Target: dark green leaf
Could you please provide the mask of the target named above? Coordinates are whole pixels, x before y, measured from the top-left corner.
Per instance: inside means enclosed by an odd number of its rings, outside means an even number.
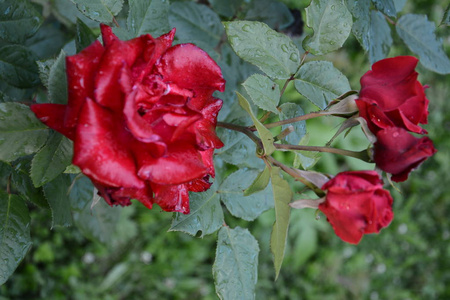
[[[270,244],[272,253],[274,257],[274,264],[276,277],[278,277],[284,257],[289,223],[290,209],[289,202],[292,200],[293,194],[287,181],[280,176],[280,168],[276,167],[272,167],[271,172],[271,177],[273,192],[275,203],[275,214],[276,220],[273,226]]]
[[[40,27],[40,28],[35,35],[27,39],[24,45],[37,55],[38,59],[45,59],[52,58],[58,55],[61,49],[67,42],[67,38],[64,33],[64,31],[60,30],[55,24],[47,23]]]
[[[245,189],[243,194],[244,196],[248,196],[258,192],[262,191],[266,188],[269,183],[270,179],[270,171],[267,166],[266,166],[262,172],[260,172],[256,178],[250,186],[246,189]]]
[[[87,17],[82,13],[78,10],[75,4],[72,0],[52,0],[51,3],[52,14],[56,17],[58,21],[68,27],[71,27],[76,24],[77,19],[81,19],[87,26],[91,27],[98,27],[99,23]]]
[[[246,21],[236,21],[232,22],[225,22],[225,27],[230,44],[239,57],[255,65],[271,78],[280,79],[287,79],[292,75],[296,73],[300,63],[300,58],[298,49],[290,38],[271,29],[265,23]]]
[[[8,45],[0,48],[0,79],[15,87],[22,88],[31,88],[39,83],[38,69],[36,63],[37,57],[28,49],[19,45]]]
[[[301,122],[290,123],[292,124],[282,126],[282,130],[288,129],[288,126],[293,126],[294,131],[289,134],[285,139],[288,143],[293,145],[297,145],[306,133],[306,121],[299,121]],[[280,106],[280,110],[279,114],[280,116],[280,120],[290,119],[295,117],[304,115],[303,109],[297,104],[291,103],[285,103]]]
[[[381,11],[385,14],[391,17],[396,17],[397,13],[396,6],[394,2],[394,0],[372,0],[374,3],[377,9]]]
[[[54,63],[50,68],[48,78],[48,94],[49,102],[59,104],[67,104],[67,98],[68,94],[67,89],[67,82],[65,64],[65,54],[62,49],[60,53],[56,59]]]
[[[39,76],[43,85],[48,88],[50,72],[51,67],[55,64],[56,59],[47,59],[49,60],[42,61],[38,61],[36,62],[39,69]]]
[[[246,80],[243,84],[244,87],[254,104],[264,110],[273,112],[278,113],[277,107],[280,99],[280,90],[278,84],[277,84],[267,77],[259,74],[254,74]]]
[[[234,16],[237,12],[237,11],[240,6],[245,1],[243,0],[230,0],[226,1],[220,0],[209,0],[210,3],[213,9],[219,14],[226,17],[230,18]]]
[[[40,207],[49,209],[49,205],[44,195],[42,188],[36,188],[33,184],[29,174],[30,174],[31,162],[32,156],[26,156],[14,161],[14,171],[11,178],[12,186],[18,191],[20,196],[24,199],[33,203]]]
[[[304,49],[309,51],[315,55],[322,55],[337,50],[344,44],[350,33],[353,21],[351,15],[343,1],[344,0],[312,0],[310,5],[306,9],[306,25],[314,30],[314,34],[305,38],[303,42]]]
[[[115,16],[122,10],[123,0],[70,0],[75,4],[79,11],[89,18],[96,21],[104,23],[111,24],[113,20],[114,16]]]
[[[339,70],[335,68],[331,62],[325,61],[312,61],[303,65],[300,69],[295,80],[295,87],[299,93],[303,95],[320,108],[324,110],[330,101],[351,90],[348,80]]]
[[[215,261],[213,267],[213,274],[215,281],[216,291],[220,299],[226,300],[245,299],[255,299],[255,287],[257,280],[257,272],[259,248],[258,243],[248,230],[237,227],[233,229],[225,226],[220,229],[218,237],[218,241]]]
[[[368,33],[369,41],[368,39],[369,47],[369,59],[371,63],[373,63],[379,60],[386,58],[389,52],[393,42],[391,35],[391,31],[389,26],[384,15],[378,11],[372,10],[371,12],[369,32]]]
[[[276,149],[274,145],[273,146],[274,140],[272,133],[255,117],[247,100],[247,99],[237,92],[236,92],[238,99],[239,103],[244,110],[250,115],[258,132],[260,136],[260,138],[264,148],[264,154],[267,155],[271,155]]]
[[[441,40],[436,37],[435,31],[436,27],[434,23],[427,20],[427,15],[421,15],[407,14],[400,18],[396,25],[397,32],[412,52],[413,52],[419,56],[421,64],[428,69],[441,74],[446,74],[450,73],[450,61],[443,49]]]
[[[94,197],[94,186],[89,178],[81,174],[77,175],[71,175],[72,184],[69,189],[69,195],[71,210],[80,212],[87,206],[91,207],[90,203],[91,204]]]
[[[28,251],[31,245],[30,230],[30,220],[27,206],[21,198],[15,195],[7,194],[3,191],[0,190],[0,255],[2,262],[0,265],[0,285],[6,282],[10,275],[13,273]]]
[[[277,1],[269,0],[259,0],[257,1],[252,1],[251,5],[246,14],[245,19],[252,21],[259,21],[264,23],[268,25],[272,28],[276,30],[283,29],[287,28],[294,20],[294,19],[288,7],[283,3]]]
[[[370,10],[371,0],[359,0],[354,2],[354,5],[349,8],[355,19],[355,22],[353,23],[352,30],[353,35],[355,36],[363,48],[364,50],[368,51],[370,46],[370,41],[371,35],[370,37],[369,33],[371,18],[371,14]]]
[[[191,2],[175,2],[170,6],[169,22],[171,27],[175,27],[177,30],[177,36],[181,42],[193,42],[199,46],[213,48],[219,43],[223,33],[223,26],[218,15],[208,7],[204,5]]]
[[[43,186],[44,193],[49,204],[52,212],[52,227],[57,226],[68,226],[72,225],[72,221],[71,208],[70,204],[69,195],[71,183],[71,179],[70,175],[66,174],[61,174],[50,182]]]
[[[38,151],[34,157],[32,163],[30,175],[33,182],[36,187],[41,186],[51,181],[65,170],[67,166],[71,163],[73,151],[73,145],[72,141],[68,139],[61,134],[54,131],[50,136],[45,146]]]
[[[190,193],[190,213],[186,215],[176,212],[169,231],[180,231],[196,236],[201,232],[201,237],[212,233],[218,230],[222,226],[224,219],[223,213],[217,193],[217,184],[213,184],[209,190],[199,193]]]
[[[0,38],[13,43],[21,43],[36,32],[42,23],[42,17],[29,0],[0,0]]]
[[[91,239],[102,243],[109,244],[112,242],[112,237],[116,230],[119,219],[123,208],[121,207],[110,207],[102,198],[98,204],[91,208],[91,205],[87,204],[81,211],[73,213],[74,224],[78,227],[85,236]]]
[[[236,217],[238,217],[248,221],[252,221],[258,217],[263,212],[273,207],[273,199],[271,191],[271,187],[266,185],[262,190],[253,194],[244,197],[244,192],[255,180],[259,172],[256,170],[243,168],[229,175],[223,182],[218,189],[221,200],[226,206],[230,213]]]
[[[148,33],[156,37],[161,35],[170,31],[169,19],[168,18],[170,5],[168,0],[135,0],[129,2],[129,12],[127,22],[128,29],[133,32],[137,36]]]
[[[96,36],[92,31],[81,19],[77,18],[76,23],[76,34],[75,38],[76,50],[77,53],[84,49],[90,45],[95,41],[97,37]]]
[[[22,156],[31,154],[39,150],[45,142],[48,134],[47,127],[37,119],[28,106],[17,103],[2,103],[0,106],[0,160],[8,161],[12,161]]]
[[[450,26],[450,4],[449,4],[446,9],[441,22],[441,26],[443,24],[449,26]]]
[[[238,166],[242,166],[254,168],[264,167],[264,163],[256,155],[256,148],[255,143],[242,133],[236,131],[225,129],[219,128],[218,133],[220,138],[225,145],[223,148],[216,150],[216,157],[223,159],[226,162]]]

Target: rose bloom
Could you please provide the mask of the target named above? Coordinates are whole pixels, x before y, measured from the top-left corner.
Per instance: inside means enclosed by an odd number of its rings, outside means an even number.
[[[419,59],[409,56],[399,56],[397,57],[384,59],[373,64],[372,69],[362,76],[361,81],[361,90],[359,94],[359,99],[356,100],[360,115],[367,121],[369,129],[375,134],[380,130],[390,127],[400,127],[412,132],[423,134],[427,132],[417,124],[426,124],[428,115],[428,105],[429,101],[426,97],[423,86],[417,80],[418,73],[414,71]]]
[[[377,141],[374,145],[374,160],[378,167],[384,171],[392,174],[392,180],[398,182],[406,181],[409,173],[437,151],[434,147],[432,141],[427,137],[417,138],[403,129],[393,127],[377,132]]]
[[[382,187],[382,182],[378,174],[374,171],[349,171],[340,173],[323,185],[322,190],[326,191],[325,201],[319,204],[319,208],[326,216],[328,221],[332,226],[335,232],[343,241],[354,244],[360,243],[363,234],[378,233],[384,227],[388,226],[393,218],[392,206],[393,200],[389,192]]]
[[[156,39],[148,34],[126,41],[119,40],[108,26],[101,25],[103,46],[98,40],[78,54],[66,58],[68,89],[68,105],[38,104],[31,107],[36,116],[49,127],[62,133],[74,142],[73,164],[77,165],[92,181],[109,205],[131,205],[130,199],[137,199],[150,209],[155,202],[166,211],[189,213],[189,191],[200,192],[210,188],[209,176],[214,177],[213,152],[224,145],[215,134],[216,119],[223,102],[211,96],[215,90],[224,91],[225,83],[220,68],[205,52],[192,44],[172,45],[176,29]]]

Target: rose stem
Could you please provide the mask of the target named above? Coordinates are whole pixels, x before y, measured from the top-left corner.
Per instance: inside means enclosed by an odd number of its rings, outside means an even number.
[[[279,149],[290,150],[312,151],[338,154],[342,155],[356,158],[370,163],[373,162],[370,157],[367,150],[357,151],[353,151],[329,147],[313,146],[296,145],[282,144],[274,144],[275,148]]]
[[[300,116],[271,123],[263,125],[267,128],[271,128],[279,126],[293,123],[310,119],[322,116],[322,115],[319,110],[319,112],[314,112],[310,113]],[[256,131],[256,130],[253,126],[251,129],[252,131]]]
[[[324,195],[322,190],[318,189],[317,187],[307,180],[299,175],[294,169],[282,163],[270,156],[267,156],[265,159],[274,165],[279,167],[288,174],[294,178],[302,183],[316,193],[317,195],[322,196]]]
[[[217,126],[220,127],[236,131],[243,133],[249,137],[258,147],[263,148],[262,142],[261,141],[249,128],[242,126],[224,122],[217,122]]]

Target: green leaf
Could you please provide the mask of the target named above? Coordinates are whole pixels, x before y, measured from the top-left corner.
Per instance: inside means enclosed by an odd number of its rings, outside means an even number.
[[[269,183],[270,179],[270,171],[266,165],[264,169],[264,170],[258,174],[258,175],[251,185],[246,189],[245,189],[243,194],[244,196],[248,196],[258,192],[262,191],[266,188]]]
[[[276,149],[274,145],[273,146],[274,140],[272,133],[254,116],[250,106],[246,98],[242,96],[239,92],[236,92],[238,99],[239,103],[244,110],[250,115],[259,134],[264,148],[264,155],[271,155]]]
[[[264,167],[264,163],[256,155],[256,148],[255,143],[242,133],[236,131],[220,128],[218,128],[218,133],[219,137],[225,145],[223,148],[216,150],[215,154],[217,158],[221,158],[226,162],[237,166],[257,168]]]
[[[81,175],[71,175],[72,184],[69,189],[69,197],[71,209],[78,212],[82,212],[86,206],[91,207],[90,203],[91,204],[94,197],[94,187],[90,179],[84,175],[80,174]]]
[[[36,188],[33,184],[29,174],[30,174],[31,163],[32,157],[26,156],[18,159],[14,161],[14,171],[11,175],[11,181],[13,188],[19,192],[19,196],[25,200],[33,203],[39,207],[49,209],[49,205],[47,201],[43,192],[42,188]]]
[[[75,4],[79,11],[89,18],[96,21],[109,24],[113,23],[113,18],[121,11],[123,4],[123,0],[70,0]]]
[[[35,62],[37,58],[34,53],[25,47],[18,45],[8,45],[0,48],[0,79],[17,88],[29,88],[39,84],[38,69]]]
[[[68,91],[67,90],[67,81],[65,63],[65,54],[62,49],[60,53],[52,65],[49,70],[48,79],[48,97],[50,103],[63,104],[67,104]]]
[[[396,6],[394,2],[394,0],[372,0],[374,3],[377,9],[381,11],[385,14],[391,17],[396,17],[397,13]]]
[[[229,175],[223,182],[218,189],[218,192],[222,201],[233,216],[243,219],[247,221],[252,221],[258,217],[263,212],[273,207],[273,200],[271,192],[271,187],[266,185],[263,190],[247,196],[244,196],[244,192],[255,180],[259,173],[257,170],[243,168]]]
[[[39,28],[39,30],[32,37],[27,39],[24,45],[36,55],[38,59],[47,59],[56,57],[60,51],[64,46],[67,42],[67,33],[56,26],[49,21]]]
[[[273,192],[275,203],[275,214],[276,220],[273,226],[270,243],[272,253],[274,257],[274,263],[276,278],[278,277],[284,257],[284,254],[286,245],[289,223],[290,209],[289,202],[292,200],[293,194],[287,181],[282,178],[280,174],[280,168],[276,167],[272,167],[271,172],[271,177]]]
[[[273,112],[278,113],[277,107],[280,99],[280,90],[278,84],[277,84],[267,77],[259,74],[255,74],[250,77],[242,84],[253,102],[257,106],[264,110]]]
[[[446,74],[450,73],[450,61],[443,49],[441,40],[436,37],[435,31],[436,27],[434,23],[427,20],[427,15],[420,15],[408,14],[403,16],[398,20],[396,28],[398,34],[406,44],[410,50],[419,56],[421,64],[428,69],[441,74]]]
[[[226,1],[220,0],[209,0],[209,2],[214,10],[215,11],[219,14],[226,17],[230,18],[234,16],[237,12],[239,7],[241,6],[244,1],[245,0],[230,0]]]
[[[246,14],[245,19],[251,21],[257,21],[262,22],[268,25],[272,28],[276,30],[284,29],[291,25],[294,19],[288,7],[283,3],[277,1],[269,0],[260,0],[256,1],[252,1],[248,10]]]
[[[368,39],[369,47],[368,49],[369,53],[369,59],[372,64],[377,61],[386,58],[389,52],[393,42],[391,35],[391,31],[388,23],[384,15],[378,11],[372,10],[371,12],[369,32],[368,31],[369,41]]]
[[[228,38],[231,45],[236,54],[244,60],[255,65],[271,78],[280,79],[289,79],[291,75],[295,74],[300,64],[300,57],[298,49],[290,38],[283,34],[276,32],[264,23],[247,21],[224,22]]]
[[[314,30],[314,34],[305,38],[303,42],[304,49],[315,55],[323,55],[339,49],[344,44],[350,33],[353,21],[351,15],[343,1],[344,0],[312,0],[310,5],[306,9],[306,25]]]
[[[215,282],[216,292],[220,299],[226,300],[243,299],[255,299],[255,287],[257,280],[257,274],[259,247],[257,241],[248,230],[237,227],[233,229],[225,226],[220,229],[218,236],[218,241],[216,251],[216,256],[213,268],[213,274]]]
[[[70,201],[68,196],[70,191],[69,191],[71,184],[71,179],[70,175],[66,174],[61,174],[50,182],[43,186],[44,193],[49,204],[52,212],[52,227],[57,226],[68,226],[72,225],[72,219]]]
[[[0,190],[0,255],[2,262],[0,265],[0,285],[4,284],[13,273],[28,251],[32,243],[30,236],[30,219],[27,207],[22,199],[15,195],[8,194]]]
[[[92,31],[81,19],[77,18],[76,23],[76,34],[75,39],[76,51],[77,53],[84,49],[93,43],[97,38],[95,34]]]
[[[81,19],[86,25],[92,28],[94,27],[98,27],[98,22],[91,19],[87,17],[77,9],[77,7],[72,0],[52,0],[51,3],[52,13],[56,18],[60,22],[66,26],[70,28],[77,23],[77,19]]]
[[[2,39],[12,43],[21,43],[36,33],[42,22],[42,17],[29,0],[2,0],[0,3],[0,25],[0,39]]]
[[[351,88],[348,80],[339,70],[335,68],[331,62],[325,61],[312,61],[303,65],[300,69],[295,80],[295,87],[299,93],[304,96],[321,109],[325,109],[330,101],[351,90]]]
[[[170,6],[169,22],[171,27],[175,27],[177,30],[177,37],[183,42],[193,42],[199,46],[213,48],[219,43],[223,33],[223,26],[218,15],[208,7],[204,5],[191,2],[175,2]]]
[[[127,22],[128,29],[133,32],[137,36],[148,33],[156,37],[170,31],[169,19],[168,18],[170,5],[168,0],[136,0],[129,2],[129,12]]]
[[[441,25],[445,25],[450,26],[450,4],[449,4],[446,9],[443,16],[441,23]]]
[[[31,154],[39,150],[45,142],[48,134],[47,127],[37,119],[28,106],[17,103],[2,103],[0,106],[0,160],[7,161],[12,161],[22,156]]]
[[[207,191],[199,193],[190,193],[190,213],[186,215],[179,213],[175,213],[169,231],[180,231],[196,236],[201,232],[201,237],[212,233],[218,230],[222,225],[224,221],[224,217],[217,192],[217,184],[213,184]]]
[[[297,145],[306,133],[306,121],[299,121],[301,122],[290,123],[292,124],[282,126],[282,130],[285,130],[289,126],[293,126],[294,131],[289,134],[285,139],[288,143],[293,145]],[[303,109],[298,104],[290,103],[285,103],[280,106],[279,116],[280,114],[280,120],[290,119],[299,116],[304,115]]]
[[[30,175],[34,185],[39,187],[51,181],[64,171],[71,163],[73,152],[73,145],[72,141],[68,139],[61,134],[54,131],[50,136],[45,146],[38,151],[34,157],[32,163]]]
[[[75,211],[73,214],[74,223],[81,232],[87,237],[93,240],[106,244],[110,244],[112,241],[112,235],[116,232],[118,221],[122,211],[122,207],[110,207],[105,201],[101,200],[98,204],[91,208],[91,205],[87,204],[81,211]]]

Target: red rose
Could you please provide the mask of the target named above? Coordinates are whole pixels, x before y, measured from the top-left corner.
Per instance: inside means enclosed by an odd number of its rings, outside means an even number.
[[[374,160],[379,168],[393,175],[391,179],[394,181],[399,182],[405,181],[408,177],[409,172],[419,166],[424,161],[431,156],[437,151],[434,147],[432,141],[427,137],[417,138],[403,129],[394,127],[379,131],[377,134],[377,141],[374,145]]]
[[[66,62],[69,96],[67,105],[49,104],[38,104],[30,107],[41,121],[74,141],[74,163],[93,181],[100,193],[109,204],[130,205],[130,198],[137,199],[150,209],[155,202],[165,210],[189,213],[188,191],[200,192],[209,188],[209,175],[214,177],[213,150],[224,146],[215,133],[216,119],[223,102],[211,96],[215,90],[224,91],[225,83],[220,68],[204,51],[191,44],[172,45],[175,29],[156,39],[147,34],[128,41],[120,41],[108,26],[100,25],[104,45],[97,41],[76,55],[67,57]]]
[[[319,208],[327,217],[328,222],[331,224],[336,234],[344,241],[349,243],[358,244],[364,234],[377,233],[384,227],[388,226],[393,218],[392,206],[393,200],[389,192],[382,187],[382,182],[378,174],[374,171],[348,171],[340,173],[323,185],[321,189],[327,191],[325,201],[319,204]]]
[[[407,56],[399,56],[378,61],[372,66],[372,70],[363,75],[361,79],[361,89],[358,100],[356,102],[360,112],[360,116],[367,121],[369,129],[375,134],[380,130],[390,127],[400,127],[412,132],[423,134],[427,132],[417,124],[427,124],[428,108],[428,100],[425,95],[424,88],[417,80],[418,73],[414,71],[418,61],[415,57]]]

